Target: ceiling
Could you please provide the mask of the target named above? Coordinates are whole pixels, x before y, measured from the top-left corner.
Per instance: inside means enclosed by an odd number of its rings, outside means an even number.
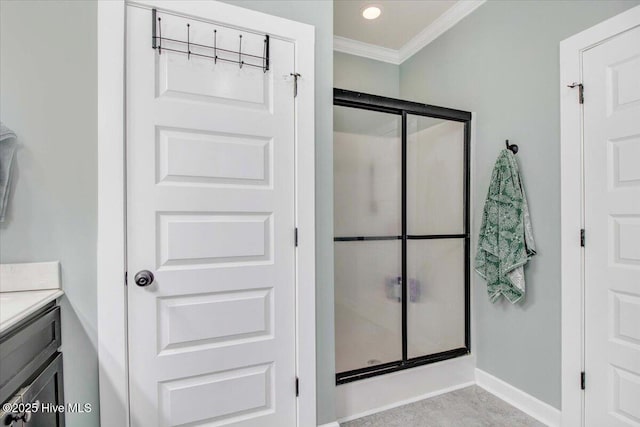
[[[390,49],[399,50],[458,2],[455,0],[338,0],[334,0],[334,35]],[[362,11],[365,7],[371,5],[381,7],[382,13],[379,18],[372,20],[362,18]]]

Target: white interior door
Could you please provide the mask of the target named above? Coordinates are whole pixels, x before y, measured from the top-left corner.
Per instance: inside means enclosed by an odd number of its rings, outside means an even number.
[[[583,73],[585,92],[584,115],[584,176],[586,241],[585,250],[585,364],[586,379],[585,402],[585,425],[597,427],[640,426],[640,27],[636,27],[586,51],[583,55]]]
[[[294,117],[293,85],[287,77],[294,69],[294,45],[289,41],[270,39],[270,70],[256,68],[167,50],[182,47],[165,40],[160,51],[152,49],[152,10],[128,5],[126,59],[128,335],[131,426],[224,425],[266,427],[283,427],[296,425],[295,376]],[[162,37],[190,41],[192,52],[198,52],[197,44],[214,45],[221,49],[238,50],[241,33],[243,54],[263,55],[265,35],[213,25],[216,17],[197,15],[196,2],[179,3],[180,10],[160,11]],[[156,277],[150,286],[136,286],[134,274],[147,269]],[[240,57],[218,50],[218,57],[236,61]]]

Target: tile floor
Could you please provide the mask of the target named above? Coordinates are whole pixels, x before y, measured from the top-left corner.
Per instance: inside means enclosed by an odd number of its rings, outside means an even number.
[[[341,427],[543,427],[543,424],[479,387],[472,386],[435,397],[399,407],[341,424]]]

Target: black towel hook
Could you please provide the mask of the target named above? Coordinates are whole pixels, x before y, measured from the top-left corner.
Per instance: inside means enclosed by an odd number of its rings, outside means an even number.
[[[514,144],[509,144],[509,139],[505,140],[506,149],[510,150],[511,151],[515,154],[519,153],[518,152],[518,145]]]

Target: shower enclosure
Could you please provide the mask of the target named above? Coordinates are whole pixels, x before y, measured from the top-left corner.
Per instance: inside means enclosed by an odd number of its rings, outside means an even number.
[[[334,205],[336,380],[339,384],[468,354],[470,347],[470,238],[469,198],[470,178],[469,163],[471,113],[338,89],[334,89]]]

